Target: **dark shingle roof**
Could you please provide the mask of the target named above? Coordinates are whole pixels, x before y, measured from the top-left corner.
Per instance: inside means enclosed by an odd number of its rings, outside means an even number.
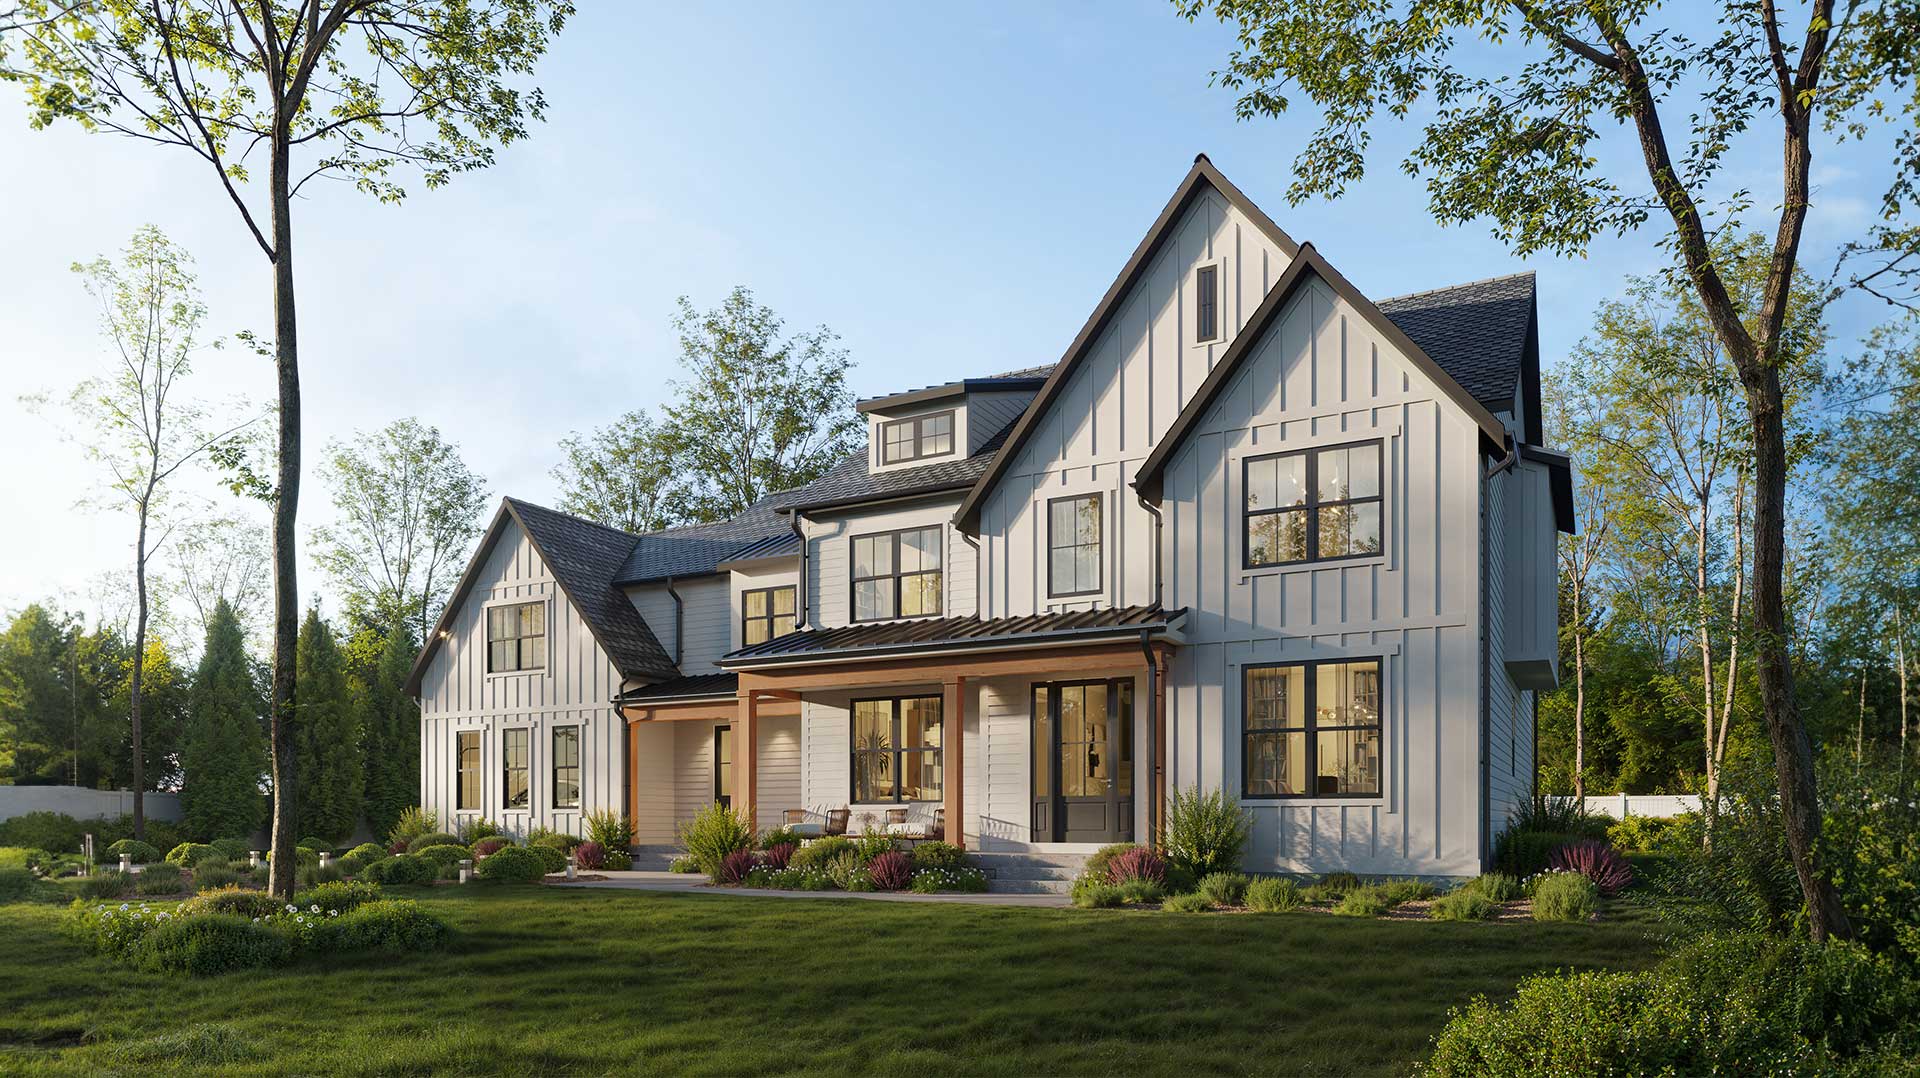
[[[1535,274],[1526,272],[1376,301],[1376,306],[1475,399],[1495,411],[1510,411],[1522,378],[1534,302]]]
[[[737,695],[738,675],[732,671],[685,676],[656,682],[627,691],[618,697],[620,704],[639,703],[652,700],[716,696],[733,696]]]
[[[716,523],[678,527],[631,537],[635,541],[617,576],[616,583],[624,585],[714,573],[719,564],[744,556],[757,556],[769,552],[756,549],[782,536],[794,538],[783,514],[809,487],[771,494],[730,519]]]
[[[827,654],[839,656],[866,655],[878,656],[911,651],[995,645],[1017,638],[1054,637],[1067,644],[1080,637],[1101,637],[1147,629],[1170,627],[1185,617],[1185,608],[1167,612],[1156,606],[1132,606],[1097,610],[990,619],[962,616],[850,625],[827,629],[801,630],[731,652],[718,661],[724,665],[743,668],[789,660],[812,659]]]
[[[986,469],[1018,417],[1001,428],[970,457],[907,469],[876,473],[869,473],[865,448],[853,454],[820,479],[796,492],[795,507],[804,511],[876,499],[900,497],[965,489],[971,486]]]
[[[636,536],[510,497],[508,504],[540,552],[549,569],[610,659],[624,676],[641,677],[675,676],[678,670],[627,596],[616,587],[616,578],[636,542]]]

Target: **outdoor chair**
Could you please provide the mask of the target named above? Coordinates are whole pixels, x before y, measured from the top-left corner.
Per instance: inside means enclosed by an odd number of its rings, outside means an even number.
[[[809,813],[804,809],[787,809],[783,811],[782,823],[784,828],[805,839],[821,837],[825,832],[826,824],[808,819]]]

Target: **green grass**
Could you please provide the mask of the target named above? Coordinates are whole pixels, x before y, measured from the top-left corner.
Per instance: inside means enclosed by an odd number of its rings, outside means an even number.
[[[0,1073],[602,1073],[606,1072],[1031,1074],[1148,1073],[1314,1074],[1399,1072],[1424,1057],[1448,1010],[1478,993],[1507,997],[1525,974],[1560,967],[1635,969],[1655,959],[1642,922],[1501,925],[1374,921],[1303,913],[1190,916],[1157,913],[679,895],[521,887],[408,889],[457,927],[449,950],[419,959],[358,955],[196,981],[126,969],[92,956],[57,932],[58,906],[0,906]]]

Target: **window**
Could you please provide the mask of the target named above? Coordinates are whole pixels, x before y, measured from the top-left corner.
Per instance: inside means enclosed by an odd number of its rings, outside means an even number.
[[[882,423],[882,463],[890,464],[949,454],[953,451],[955,414],[952,410],[933,414]]]
[[[488,673],[494,673],[544,669],[546,664],[545,607],[544,601],[487,607]]]
[[[1243,796],[1247,798],[1300,797],[1367,797],[1381,794],[1381,660],[1346,661],[1247,667],[1243,684]]]
[[[1382,481],[1381,442],[1375,441],[1247,459],[1244,464],[1244,566],[1250,568],[1378,554],[1382,548]]]
[[[1055,597],[1098,593],[1102,588],[1102,499],[1098,493],[1050,500],[1048,506],[1049,595]]]
[[[576,725],[554,727],[552,734],[552,773],[553,807],[557,809],[576,809],[580,807],[581,788],[580,727]]]
[[[1220,338],[1218,308],[1218,265],[1203,265],[1195,270],[1195,342],[1200,343],[1215,341]]]
[[[939,615],[942,604],[942,527],[938,526],[854,537],[852,541],[852,601],[854,622]]]
[[[526,727],[502,730],[503,802],[503,807],[509,809],[527,809],[530,801],[529,780],[530,732]]]
[[[459,810],[481,810],[481,733],[477,729],[456,732],[456,805]]]
[[[792,585],[765,589],[747,590],[742,593],[743,646],[755,645],[791,632],[796,628],[795,604],[796,590]]]
[[[853,784],[852,799],[855,803],[937,801],[943,798],[942,745],[942,699],[937,696],[853,701],[851,740]]]
[[[731,807],[734,780],[733,767],[731,726],[719,725],[714,728],[714,767],[713,800],[723,807]]]

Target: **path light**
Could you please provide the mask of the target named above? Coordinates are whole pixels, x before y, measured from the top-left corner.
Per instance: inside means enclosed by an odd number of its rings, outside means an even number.
[[[460,859],[459,882],[462,884],[468,883],[471,877],[471,873],[474,862],[470,859]]]
[[[331,856],[330,852],[326,851],[319,851],[318,858],[318,865],[320,869],[325,870],[330,866]]]
[[[120,867],[120,872],[124,875],[131,874],[131,856],[128,852],[123,852],[119,855]]]
[[[249,869],[258,869],[260,864],[261,851],[253,850],[249,852]]]
[[[577,859],[575,854],[568,852],[567,859],[565,878],[570,881],[576,879]]]

